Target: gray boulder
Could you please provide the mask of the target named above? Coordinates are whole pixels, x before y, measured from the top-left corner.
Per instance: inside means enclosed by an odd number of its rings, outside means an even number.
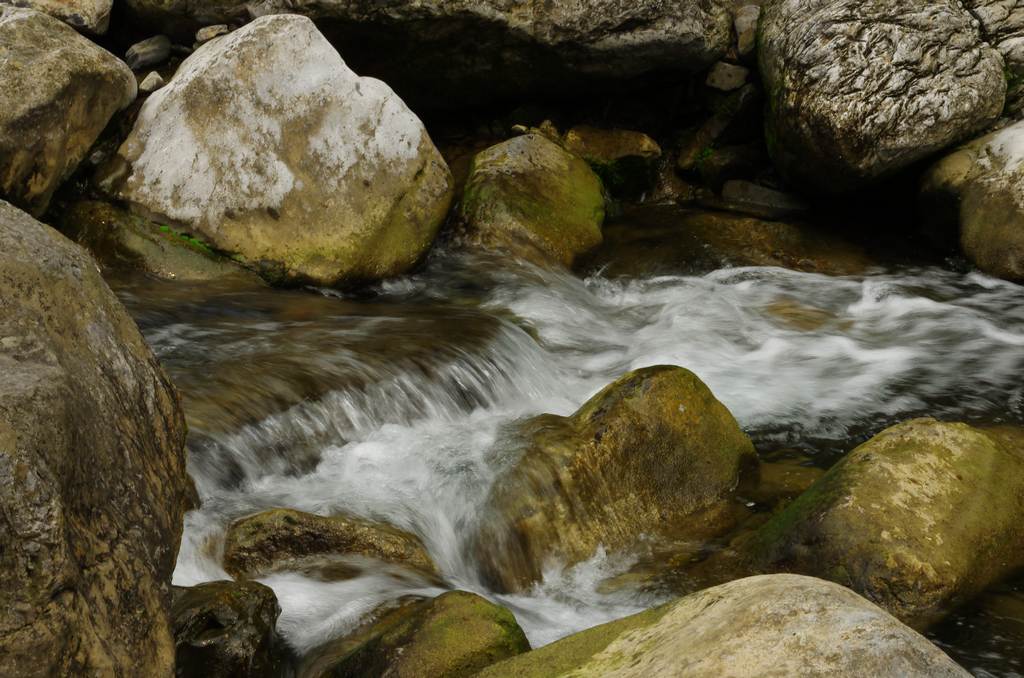
[[[780,0],[764,6],[760,26],[759,63],[770,106],[766,126],[769,149],[778,168],[790,181],[830,194],[854,190],[977,133],[996,120],[1002,111],[1006,87],[1002,57],[984,41],[972,16],[957,0]]]
[[[0,6],[0,63],[3,69],[0,79],[0,195],[37,216],[45,210],[54,191],[74,171],[115,112],[125,107],[136,98],[136,80],[125,64],[57,19],[33,10]]]
[[[113,0],[0,0],[0,5],[6,4],[33,9],[50,15],[84,32],[97,35],[102,35],[107,31]]]
[[[81,248],[7,203],[0,201],[0,510],[4,526],[0,533],[0,676],[169,675],[174,667],[174,646],[169,623],[170,581],[181,534],[183,513],[194,502],[194,491],[185,469],[185,425],[177,395],[135,325],[100,276],[94,261]]]
[[[1019,0],[963,0],[963,5],[979,20],[985,40],[999,51],[1005,63],[1008,88],[1006,102],[1006,113],[1018,117],[1024,110],[1024,3]]]

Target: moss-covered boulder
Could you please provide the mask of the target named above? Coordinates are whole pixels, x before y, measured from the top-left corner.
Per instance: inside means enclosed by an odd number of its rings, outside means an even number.
[[[570,565],[592,556],[600,545],[614,550],[633,544],[641,534],[667,533],[697,537],[714,535],[730,523],[731,495],[745,466],[756,463],[753,446],[730,413],[693,372],[675,366],[656,366],[630,372],[602,390],[569,417],[543,415],[524,422],[519,432],[525,448],[521,458],[495,480],[472,547],[488,581],[499,590],[520,590],[540,578],[543,563],[552,558]]]
[[[465,591],[452,591],[433,599],[407,604],[385,613],[348,636],[332,642],[310,652],[300,667],[299,678],[362,678],[366,676],[388,676],[392,678],[462,678],[475,675],[485,667],[530,650],[528,640],[510,611],[479,596]]]
[[[468,247],[505,252],[541,265],[559,264],[571,266],[576,257],[598,246],[602,241],[601,228],[605,214],[604,195],[601,181],[584,160],[566,151],[557,143],[538,133],[528,133],[484,150],[474,158],[459,209],[459,240]]]
[[[191,587],[176,587],[171,613],[176,647],[175,658],[176,675],[180,678],[258,678],[280,675],[287,660],[285,647],[275,631],[275,625],[281,610],[274,592],[268,587],[255,582],[214,581]]]
[[[289,509],[274,509],[236,520],[227,532],[224,554],[224,569],[235,577],[256,577],[280,570],[326,569],[342,577],[347,569],[339,567],[346,558],[363,557],[408,567],[430,576],[436,576],[437,570],[422,543],[416,536],[384,524],[344,515],[322,516]]]
[[[927,171],[922,182],[921,199],[922,212],[928,233],[938,245],[954,248],[958,246],[973,263],[989,274],[1012,280],[1024,281],[1024,122],[1020,122],[970,142],[939,160]]]
[[[289,14],[262,17],[238,30],[202,45],[180,65],[171,82],[148,97],[114,164],[121,163],[121,177],[110,189],[140,214],[189,233],[260,270],[271,283],[349,284],[402,274],[418,263],[433,242],[452,200],[451,175],[421,122],[384,82],[356,75],[309,19]]]
[[[809,489],[738,548],[756,569],[794,571],[830,579],[853,589],[915,627],[924,627],[1024,564],[1024,436],[1019,429],[982,430],[960,423],[944,423],[929,419],[916,419],[891,427],[849,453]]]
[[[899,676],[903,678],[966,678],[970,675],[925,638],[904,625],[884,611],[845,588],[823,580],[793,575],[772,575],[746,578],[701,591],[663,606],[578,633],[544,647],[494,665],[479,673],[480,678],[601,678],[605,676],[677,678],[756,678],[797,676],[827,678],[860,678],[866,676]]]
[[[72,204],[60,213],[60,228],[63,233],[91,251],[104,268],[112,271],[127,270],[141,270],[162,278],[182,280],[208,280],[226,278],[248,279],[255,284],[260,282],[257,276],[234,261],[217,253],[201,240],[163,224],[156,224],[106,202],[86,200]]]
[[[604,129],[583,125],[571,128],[562,139],[564,148],[588,162],[614,196],[637,197],[650,187],[653,182],[657,164],[662,155],[662,150],[655,140],[641,132],[622,129]]]
[[[3,71],[0,80],[0,196],[37,216],[45,211],[55,190],[78,166],[115,112],[129,105],[137,95],[136,81],[128,66],[54,17],[32,10],[13,7],[0,3],[0,61]],[[67,9],[71,3],[52,2]]]

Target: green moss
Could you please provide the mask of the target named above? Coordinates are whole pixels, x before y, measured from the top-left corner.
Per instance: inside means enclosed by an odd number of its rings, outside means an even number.
[[[157,230],[169,239],[208,256],[218,256],[218,253],[206,243],[190,234],[174,230],[169,225],[160,225]]]

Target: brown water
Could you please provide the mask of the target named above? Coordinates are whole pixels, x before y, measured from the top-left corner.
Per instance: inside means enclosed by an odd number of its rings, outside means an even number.
[[[216,557],[225,526],[234,517],[276,505],[318,512],[345,511],[389,522],[420,535],[444,575],[445,586],[480,591],[512,609],[535,645],[654,604],[672,592],[649,584],[699,552],[703,545],[674,545],[674,552],[601,553],[570,569],[551,564],[541,585],[520,596],[495,596],[483,586],[464,542],[498,468],[514,460],[517,451],[503,444],[503,429],[519,418],[543,412],[567,414],[622,372],[651,364],[679,364],[699,374],[754,439],[766,463],[764,490],[736,508],[752,520],[809,483],[846,450],[893,422],[921,414],[980,422],[1024,421],[1024,309],[1020,287],[982,276],[929,268],[888,268],[845,278],[759,267],[706,270],[678,264],[678,270],[619,277],[595,274],[583,278],[494,260],[436,254],[423,272],[355,294],[311,290],[285,291],[207,283],[192,285],[134,277],[113,284],[184,395],[190,430],[190,466],[204,503],[189,515],[175,578],[179,585],[226,577]],[[281,631],[300,652],[343,632],[380,603],[409,594],[437,594],[438,587],[411,574],[370,570],[350,580],[327,582],[289,573],[266,578],[282,601]],[[1024,665],[1024,596],[1019,581],[994,590],[935,630],[934,640],[978,675],[1017,676]]]

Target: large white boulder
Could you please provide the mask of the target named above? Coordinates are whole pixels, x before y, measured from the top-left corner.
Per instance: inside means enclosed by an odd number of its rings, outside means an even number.
[[[355,75],[307,17],[275,14],[202,46],[184,62],[169,84],[152,95],[142,107],[133,131],[118,151],[127,172],[115,193],[142,213],[189,230],[215,248],[237,256],[260,269],[271,281],[331,284],[377,279],[405,272],[417,263],[430,246],[453,198],[451,174],[420,121],[384,82]]]

